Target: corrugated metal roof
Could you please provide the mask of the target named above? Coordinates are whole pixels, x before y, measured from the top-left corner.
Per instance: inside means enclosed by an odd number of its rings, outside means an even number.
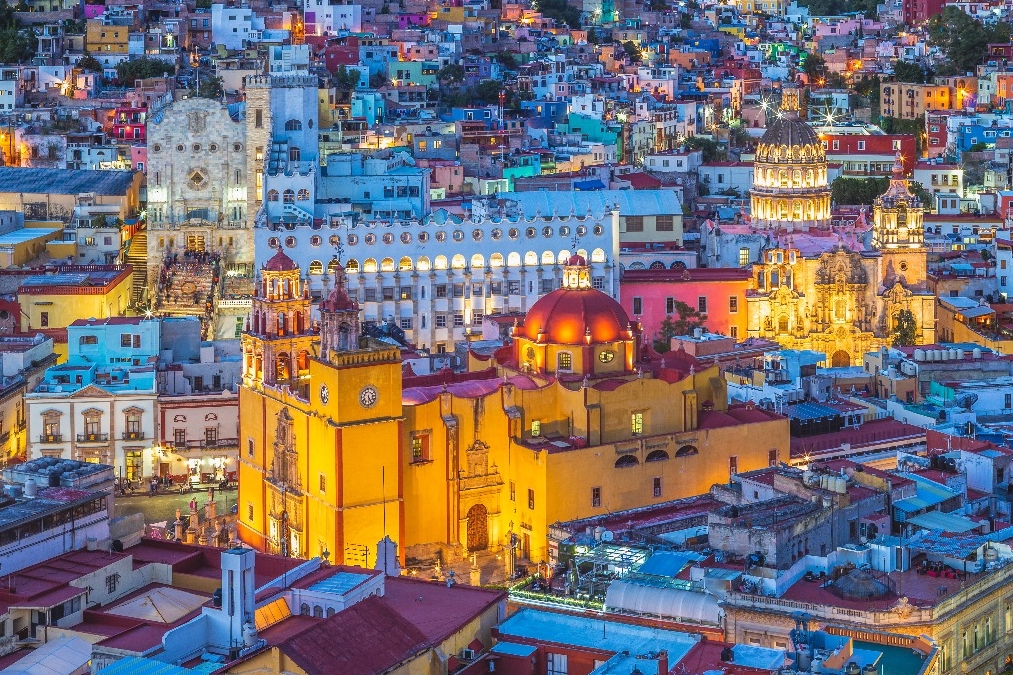
[[[50,169],[43,168],[0,167],[0,192],[8,193],[17,192],[32,194],[41,194],[48,193],[66,195],[77,195],[83,193],[118,196],[125,195],[132,185],[134,173],[131,171]]]
[[[930,530],[934,530],[957,533],[970,531],[978,527],[977,524],[966,518],[955,514],[944,513],[936,511],[932,511],[925,513],[916,515],[907,520],[908,523]]]

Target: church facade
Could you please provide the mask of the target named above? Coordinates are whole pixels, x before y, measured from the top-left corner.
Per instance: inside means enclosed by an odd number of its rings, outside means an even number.
[[[764,467],[789,457],[787,420],[748,405],[728,407],[724,380],[716,369],[676,360],[652,364],[640,348],[640,328],[611,297],[594,288],[589,263],[575,255],[564,266],[563,287],[543,296],[513,329],[513,343],[496,354],[485,370],[464,374],[403,378],[399,349],[360,336],[359,305],[348,295],[343,267],[335,269],[335,285],[321,305],[319,325],[308,323],[309,293],[301,270],[280,251],[261,269],[250,323],[243,338],[244,383],[240,396],[242,449],[239,503],[239,536],[258,549],[302,558],[326,553],[334,563],[373,565],[378,542],[387,536],[398,543],[401,556],[421,557],[439,548],[445,558],[506,552],[504,560],[550,561],[547,536],[552,523],[696,495],[740,472]]]
[[[706,232],[708,252],[713,252],[711,263],[752,267],[753,279],[746,298],[747,336],[776,340],[787,348],[816,350],[827,355],[828,366],[860,364],[864,353],[895,342],[903,325],[907,334],[901,338],[921,345],[935,341],[935,298],[926,285],[927,255],[923,237],[923,204],[910,192],[899,154],[888,190],[873,203],[871,227],[862,212],[856,224],[834,225],[830,217],[830,188],[826,179],[827,165],[824,147],[813,129],[799,117],[799,91],[786,87],[779,114],[758,145],[751,201],[751,219],[747,224],[711,225]],[[738,260],[728,263],[738,249]]]

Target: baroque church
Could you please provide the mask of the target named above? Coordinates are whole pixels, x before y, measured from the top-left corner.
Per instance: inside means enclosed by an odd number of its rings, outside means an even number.
[[[787,420],[749,405],[728,406],[726,384],[716,365],[706,366],[679,352],[661,356],[641,346],[641,328],[611,296],[594,288],[589,264],[583,257],[573,254],[563,268],[563,286],[541,297],[512,329],[512,343],[485,360],[472,354],[467,373],[442,372],[420,376],[403,369],[399,347],[362,335],[359,304],[348,295],[344,267],[335,266],[335,282],[313,318],[305,273],[280,249],[259,271],[251,315],[242,339],[244,366],[240,395],[241,451],[238,525],[241,539],[258,549],[295,557],[325,556],[334,563],[373,566],[379,541],[392,539],[401,557],[457,560],[465,556],[500,555],[508,568],[515,560],[552,561],[549,528],[557,521],[596,516],[698,494],[736,473],[770,466],[789,456]]]
[[[924,243],[923,206],[909,189],[900,155],[896,157],[889,189],[873,203],[871,228],[867,223],[864,211],[854,225],[834,225],[831,220],[830,195],[825,147],[813,128],[800,117],[799,90],[786,86],[779,111],[759,143],[755,158],[750,220],[747,224],[712,225],[707,232],[710,251],[741,250],[739,265],[752,265],[753,279],[746,300],[749,336],[776,340],[787,348],[815,350],[827,355],[828,366],[860,365],[864,353],[892,343],[902,311],[910,311],[916,325],[916,344],[933,343],[935,338],[935,299],[926,284],[927,252]]]

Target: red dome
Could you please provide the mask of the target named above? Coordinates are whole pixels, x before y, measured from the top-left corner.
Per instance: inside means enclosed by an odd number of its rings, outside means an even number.
[[[574,254],[574,255],[570,257],[566,264],[569,266],[578,266],[582,267],[587,266],[587,262],[584,257],[578,254]]]
[[[267,262],[264,266],[264,270],[275,272],[283,272],[292,271],[297,269],[296,263],[279,248],[276,254],[271,258]]]
[[[584,345],[586,332],[590,328],[591,343],[609,342],[624,339],[631,323],[627,314],[620,304],[603,292],[591,288],[579,289],[562,288],[551,292],[537,301],[527,313],[520,334],[531,340],[537,340],[540,332],[544,331],[546,343]]]

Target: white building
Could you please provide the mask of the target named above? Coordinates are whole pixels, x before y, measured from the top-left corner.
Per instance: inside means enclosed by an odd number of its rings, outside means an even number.
[[[305,25],[305,34],[320,36],[334,35],[340,32],[360,32],[362,28],[362,6],[357,4],[335,4],[328,0],[304,0],[303,4]]]
[[[212,4],[211,9],[212,18],[211,23],[213,44],[223,45],[230,50],[238,50],[249,46],[252,39],[251,33],[258,33],[265,29],[264,19],[257,16],[249,7],[227,7],[222,4]]]
[[[22,68],[15,66],[0,67],[0,115],[7,111],[12,111],[24,104],[25,87],[22,77]]]
[[[257,250],[269,251],[280,246],[308,273],[311,283],[322,288],[332,283],[329,273],[339,256],[348,271],[349,294],[359,302],[365,322],[392,322],[404,332],[407,340],[435,352],[454,352],[455,343],[465,340],[472,332],[479,334],[485,315],[525,312],[540,296],[560,287],[563,263],[576,251],[590,261],[594,286],[614,296],[618,294],[619,210],[600,206],[579,212],[551,213],[512,207],[490,209],[476,199],[470,219],[462,219],[440,210],[420,220],[354,222],[340,217],[329,221],[333,227],[298,225],[279,231],[257,227]]]

